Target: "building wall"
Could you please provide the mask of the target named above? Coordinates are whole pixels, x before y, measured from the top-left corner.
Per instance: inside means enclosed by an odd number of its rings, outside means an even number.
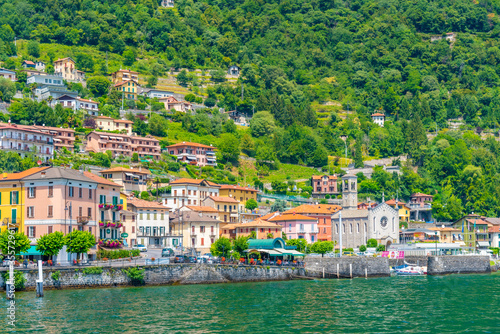
[[[219,196],[219,187],[210,187],[194,185],[182,184],[175,184],[171,186],[171,196],[166,198],[166,206],[173,209],[177,209],[185,205],[192,205],[199,206],[206,197],[211,196]]]
[[[316,221],[305,220],[307,221],[292,221],[276,222],[281,226],[286,235],[288,239],[299,239],[303,238],[309,243],[313,243],[319,240],[318,237],[318,225]],[[273,237],[281,237],[281,235],[276,235]]]
[[[114,88],[114,89],[122,94],[123,93],[125,98],[127,99],[131,99],[136,100],[137,98],[137,89],[138,85],[133,81],[125,81],[122,85],[115,87]]]
[[[76,75],[76,71],[75,64],[71,59],[65,59],[54,63],[54,72],[57,73],[61,73],[63,78],[67,80],[73,81],[77,79]]]
[[[165,238],[169,232],[169,215],[167,209],[139,208],[134,208],[134,210],[137,214],[137,243],[145,245],[147,247],[153,247],[154,245],[153,239],[160,239],[160,246],[166,247],[167,246],[172,247],[171,241]]]
[[[244,227],[237,228],[235,229],[235,233],[237,237],[243,236],[247,237],[251,235],[252,231],[256,231],[256,239],[268,239],[267,237],[268,233],[273,233],[274,238],[281,237],[282,233],[282,227],[280,226],[276,228],[258,227],[248,227],[242,228]],[[220,228],[224,229],[224,226]]]
[[[4,231],[8,228],[8,223],[15,223],[16,228],[21,232],[25,232],[24,223],[24,211],[25,191],[24,186],[17,181],[13,181],[9,182],[4,182],[0,183],[0,218],[2,222],[1,230]],[[17,202],[15,199],[15,195],[13,195],[14,200],[11,200],[11,192],[17,192]]]
[[[1,129],[0,132],[1,139],[0,140],[1,145],[0,148],[5,151],[13,151],[24,157],[29,154],[34,154],[40,157],[44,161],[51,159],[53,156],[54,147],[53,136],[47,134],[28,131],[23,131],[22,128],[13,127],[6,129]]]
[[[219,230],[218,223],[214,222],[191,222],[184,224],[183,237],[183,247],[192,247],[196,249],[200,254],[209,253],[211,245],[218,239],[219,234]]]
[[[240,202],[240,210],[243,210],[245,207],[246,201],[250,199],[255,199],[253,200],[257,201],[257,195],[258,191],[243,190],[237,189],[220,189],[219,192],[219,196],[226,197],[231,197],[235,199]]]

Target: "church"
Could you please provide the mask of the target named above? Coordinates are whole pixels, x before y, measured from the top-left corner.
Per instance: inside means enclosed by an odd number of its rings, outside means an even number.
[[[387,204],[383,201],[375,207],[366,209],[358,209],[357,175],[347,174],[342,177],[341,183],[342,195],[342,210],[336,213],[332,217],[332,240],[338,245],[340,241],[339,234],[339,216],[341,216],[342,248],[357,248],[362,245],[366,245],[368,239],[376,239],[378,243],[386,246],[386,250],[392,244],[398,241],[399,231],[399,218],[398,211]]]

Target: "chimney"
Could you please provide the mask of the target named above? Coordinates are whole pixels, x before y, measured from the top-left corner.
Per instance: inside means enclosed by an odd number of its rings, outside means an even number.
[[[41,172],[41,177],[44,178],[45,178],[46,174],[46,172],[44,171]]]

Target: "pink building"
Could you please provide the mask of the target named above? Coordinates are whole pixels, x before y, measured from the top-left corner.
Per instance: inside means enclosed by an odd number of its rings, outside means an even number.
[[[216,148],[214,147],[197,143],[187,142],[183,142],[168,146],[167,147],[169,155],[175,155],[179,161],[182,161],[193,165],[204,166],[217,166],[215,152]]]
[[[309,243],[313,243],[318,241],[318,219],[313,217],[297,214],[283,214],[269,219],[269,222],[272,222],[282,226],[282,230],[286,235],[288,239],[305,239]]]
[[[321,176],[311,176],[311,183],[313,190],[312,196],[317,198],[319,197],[323,197],[326,195],[334,195],[339,194],[337,187],[337,176],[333,175],[334,176],[328,175]]]
[[[118,239],[119,227],[109,228],[105,230],[99,226],[99,221],[120,221],[120,213],[113,210],[106,210],[99,205],[101,201],[119,204],[119,193],[121,186],[90,173],[71,169],[52,167],[29,176],[23,179],[26,190],[25,194],[25,233],[34,244],[43,235],[58,231],[66,235],[76,229],[83,231],[88,231],[95,236],[102,235],[102,229],[106,233],[104,237]],[[55,260],[60,263],[70,261],[75,258],[77,254],[67,254],[64,248]]]

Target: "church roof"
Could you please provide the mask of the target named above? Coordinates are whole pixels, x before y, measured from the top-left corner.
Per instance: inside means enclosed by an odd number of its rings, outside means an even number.
[[[341,210],[342,216],[342,218],[361,218],[368,217],[369,213],[369,210],[365,209],[344,209],[346,210]],[[334,219],[338,219],[339,214],[338,212],[333,215],[333,217]]]

